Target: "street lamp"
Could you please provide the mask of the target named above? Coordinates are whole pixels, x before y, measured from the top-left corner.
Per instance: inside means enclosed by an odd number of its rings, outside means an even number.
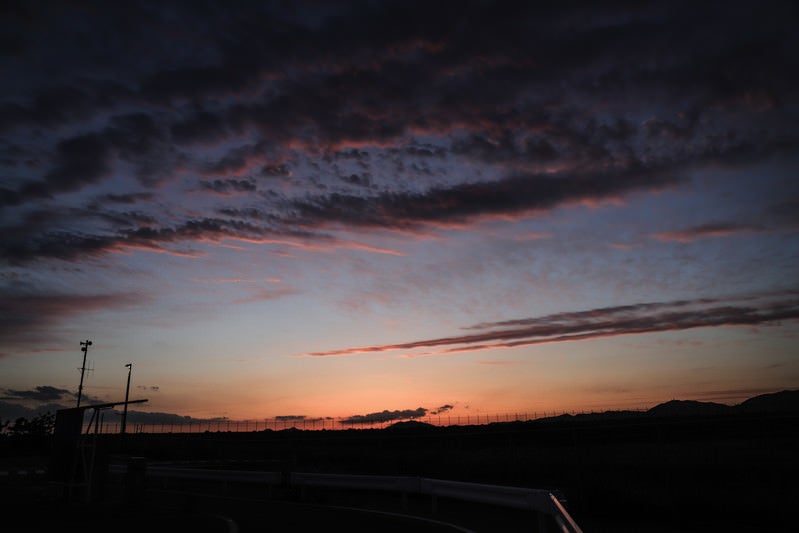
[[[125,401],[122,420],[121,427],[121,433],[125,434],[126,430],[126,422],[128,407],[128,403],[130,383],[131,377],[132,367],[132,363],[129,363],[124,366],[128,369],[128,373],[126,390]]]
[[[86,340],[85,342],[83,341],[80,342],[82,353],[83,351],[83,361],[81,369],[81,375],[78,393],[77,400],[77,407],[80,407],[82,392],[84,375],[86,368],[86,358],[88,347],[92,345],[92,341]]]

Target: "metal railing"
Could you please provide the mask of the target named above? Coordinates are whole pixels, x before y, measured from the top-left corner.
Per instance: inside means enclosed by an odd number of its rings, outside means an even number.
[[[415,477],[310,473],[302,472],[258,472],[234,470],[221,470],[152,465],[146,468],[146,477],[166,481],[171,479],[198,480],[226,483],[250,483],[271,486],[297,487],[302,491],[309,487],[395,492],[401,494],[404,502],[409,494],[430,497],[435,513],[439,497],[523,510],[551,517],[561,533],[582,533],[581,529],[567,511],[559,494],[549,490],[452,481]],[[125,464],[110,465],[110,473],[123,474],[128,471]]]
[[[377,420],[353,423],[347,418],[308,418],[296,417],[237,420],[225,419],[208,420],[196,419],[166,422],[132,422],[129,414],[128,420],[128,432],[137,433],[184,433],[277,431],[289,429],[310,430],[384,429],[396,423],[413,421],[440,427],[482,425],[507,422],[523,422],[567,415],[589,415],[594,413],[587,411],[540,411],[542,412],[520,413],[453,415],[430,415],[421,417],[386,420]],[[121,421],[100,420],[96,429],[98,433],[119,433],[121,429]],[[644,412],[646,408],[622,410],[633,412]],[[88,426],[84,423],[84,432],[88,432]]]

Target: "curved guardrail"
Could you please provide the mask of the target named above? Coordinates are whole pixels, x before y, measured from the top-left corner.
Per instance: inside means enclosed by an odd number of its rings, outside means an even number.
[[[417,494],[431,497],[434,502],[440,497],[532,511],[552,517],[561,533],[582,533],[581,529],[567,511],[559,494],[549,490],[452,481],[415,477],[310,473],[298,472],[258,472],[235,470],[222,470],[152,465],[146,468],[146,476],[151,478],[201,480],[210,481],[250,483],[277,486],[339,488],[396,492],[404,495]],[[128,472],[127,465],[111,465],[110,472],[120,474]]]

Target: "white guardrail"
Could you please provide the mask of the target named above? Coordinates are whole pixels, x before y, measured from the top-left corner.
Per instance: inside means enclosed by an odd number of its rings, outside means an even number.
[[[558,497],[548,490],[451,481],[416,477],[306,473],[257,472],[234,470],[223,470],[147,465],[146,476],[154,478],[203,480],[210,481],[252,483],[270,485],[286,484],[297,487],[323,487],[397,492],[403,494],[419,494],[429,496],[434,499],[441,497],[532,511],[552,516],[562,533],[582,533],[581,529],[569,514]],[[120,474],[127,472],[127,465],[111,465],[110,472]]]

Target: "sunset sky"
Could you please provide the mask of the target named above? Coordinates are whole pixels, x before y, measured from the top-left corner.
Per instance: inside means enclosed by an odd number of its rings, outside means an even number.
[[[0,20],[0,419],[32,409],[74,406],[82,361],[81,342],[89,339],[83,403],[121,401],[132,362],[131,399],[149,399],[136,409],[199,418],[344,417],[410,409],[461,415],[650,407],[673,398],[736,403],[758,394],[799,387],[799,12],[792,2],[441,2],[437,1],[159,2],[30,1],[2,3]]]

